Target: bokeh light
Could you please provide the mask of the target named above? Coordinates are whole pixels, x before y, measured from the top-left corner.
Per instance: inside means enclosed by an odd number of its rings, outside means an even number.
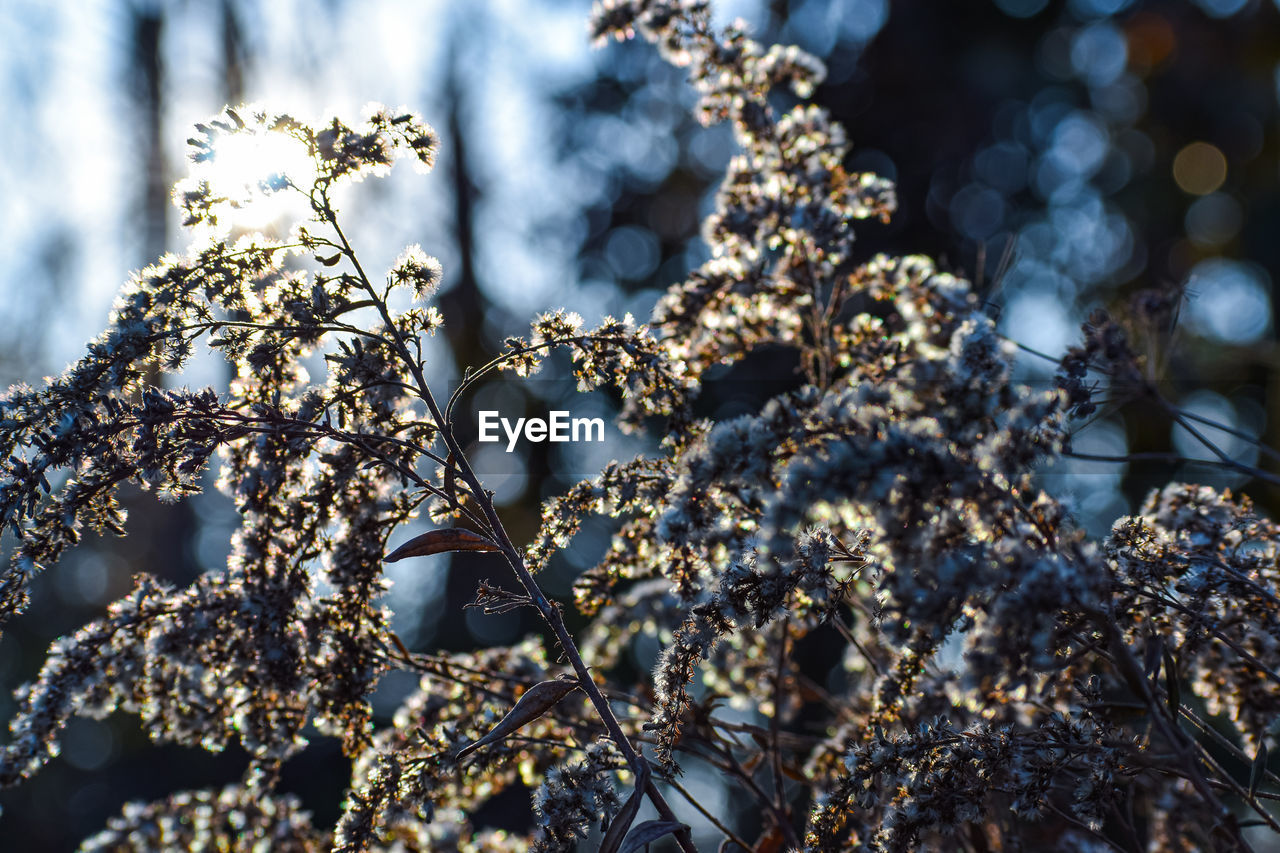
[[[1078,336],[1078,318],[1066,310],[1060,297],[1048,288],[1033,289],[1029,288],[1020,291],[1010,299],[1001,314],[1001,329],[1025,345],[1041,353],[1057,357],[1062,355]]]
[[[1007,15],[1017,18],[1029,18],[1043,11],[1048,5],[1048,0],[994,0],[996,6]]]
[[[1244,212],[1241,205],[1231,196],[1222,192],[1216,192],[1197,199],[1188,209],[1184,220],[1187,236],[1198,246],[1204,248],[1214,248],[1229,242],[1239,233],[1244,221]]]
[[[1271,328],[1271,281],[1266,271],[1255,265],[1222,258],[1213,258],[1201,262],[1195,266],[1190,277],[1188,292],[1188,322],[1192,329],[1205,336],[1227,344],[1247,345],[1259,341]]]
[[[1219,189],[1227,178],[1228,166],[1226,158],[1222,151],[1212,144],[1198,141],[1187,145],[1178,152],[1173,161],[1173,176],[1180,189],[1192,195],[1206,195]]]
[[[1133,5],[1133,0],[1070,0],[1069,7],[1073,13],[1084,19],[1104,17],[1114,15],[1123,11]]]
[[[1092,86],[1103,86],[1115,81],[1125,69],[1127,57],[1127,47],[1124,34],[1111,22],[1099,22],[1079,30],[1072,41],[1070,52],[1071,64],[1078,75]]]
[[[1231,16],[1242,10],[1249,2],[1249,0],[1195,0],[1196,5],[1200,7],[1207,15],[1217,18],[1222,18]]]

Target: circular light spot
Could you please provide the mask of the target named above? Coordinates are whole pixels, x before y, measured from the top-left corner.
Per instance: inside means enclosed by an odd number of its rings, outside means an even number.
[[[1128,75],[1122,75],[1109,85],[1091,87],[1090,98],[1094,109],[1116,124],[1125,125],[1134,123],[1146,110],[1147,94],[1145,87],[1140,84],[1136,78]]]
[[[1015,142],[1002,142],[987,148],[978,153],[974,160],[974,168],[977,175],[987,184],[1006,193],[1016,193],[1025,187],[1027,178],[1028,164],[1028,153],[1024,147]]]
[[[651,231],[634,226],[622,226],[612,230],[605,240],[604,257],[616,277],[631,280],[643,280],[655,271],[661,258],[661,248],[656,237]]]
[[[1173,165],[1173,175],[1176,182],[1183,191],[1195,195],[1207,195],[1215,191],[1225,182],[1227,175],[1227,161],[1225,156],[1217,147],[1205,142],[1194,142],[1181,149],[1175,157]]]
[[[1256,266],[1222,258],[1210,258],[1193,267],[1188,286],[1188,321],[1193,330],[1205,336],[1227,344],[1248,345],[1262,338],[1269,330],[1271,317],[1270,282],[1265,272]]]
[[[506,453],[506,439],[496,443],[486,443],[473,454],[472,464],[474,469],[482,475],[486,486],[492,488],[494,502],[504,506],[514,503],[523,496],[529,484],[528,470],[521,452]],[[524,442],[524,438],[520,437],[517,451]]]
[[[1064,170],[1073,175],[1083,178],[1091,177],[1101,166],[1108,152],[1109,140],[1105,127],[1089,112],[1077,111],[1065,116],[1053,131],[1051,155]]]
[[[71,720],[62,736],[62,757],[75,768],[86,771],[92,771],[101,768],[112,758],[115,751],[115,740],[110,728],[103,722],[87,718],[77,718]]]
[[[1209,16],[1217,18],[1229,17],[1240,11],[1247,4],[1247,0],[1195,0],[1197,5]]]
[[[845,5],[840,18],[840,30],[854,41],[863,42],[870,41],[883,27],[887,20],[889,12],[887,0],[850,0]]]
[[[1048,0],[994,0],[996,6],[1007,15],[1018,18],[1029,18],[1042,11],[1048,4]]]
[[[1209,248],[1221,245],[1232,239],[1239,231],[1243,224],[1243,212],[1241,206],[1235,199],[1224,193],[1214,193],[1198,199],[1189,207],[1184,220],[1187,236],[1198,246]]]
[[[976,184],[969,184],[954,196],[951,203],[951,215],[953,223],[960,232],[971,239],[980,240],[988,238],[998,230],[1003,223],[1006,211],[1004,200],[1001,194],[992,189]]]
[[[1005,334],[1023,344],[1055,358],[1059,357],[1078,339],[1079,320],[1071,315],[1059,296],[1046,287],[1032,286],[1010,296],[1000,315],[1000,327]]]
[[[1107,22],[1100,22],[1084,28],[1075,35],[1070,48],[1070,60],[1075,73],[1092,86],[1102,86],[1111,83],[1124,71],[1127,59],[1127,44],[1124,36],[1118,28]]]
[[[1070,0],[1069,4],[1071,11],[1081,18],[1087,19],[1107,17],[1118,13],[1133,4],[1133,0]]]
[[[1131,66],[1138,74],[1144,74],[1163,62],[1172,55],[1176,48],[1177,41],[1173,27],[1168,20],[1159,14],[1148,12],[1139,12],[1127,21],[1125,28],[1127,40],[1127,51]]]

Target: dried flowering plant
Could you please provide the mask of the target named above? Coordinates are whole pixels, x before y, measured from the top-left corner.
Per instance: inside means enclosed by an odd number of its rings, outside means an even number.
[[[1125,393],[1161,401],[1119,323],[1099,315],[1061,366],[1058,388],[1031,390],[1011,380],[1012,353],[966,282],[921,257],[856,258],[853,225],[893,214],[892,183],[844,169],[848,142],[822,109],[785,104],[810,93],[823,69],[796,48],[761,48],[737,25],[718,32],[698,0],[609,0],[594,11],[596,37],[643,35],[691,73],[704,122],[730,121],[739,147],[703,232],[713,258],[662,298],[649,325],[609,319],[587,331],[572,313],[547,313],[460,388],[497,369],[528,376],[553,349],[568,349],[581,387],[614,386],[624,394],[624,424],[658,431],[661,451],[610,466],[544,506],[542,530],[524,548],[513,542],[451,419],[455,401],[434,397],[423,344],[445,321],[431,303],[441,268],[414,247],[384,277],[368,273],[342,227],[331,191],[407,157],[430,168],[437,140],[414,116],[377,109],[362,122],[309,124],[257,109],[228,110],[191,140],[198,167],[230,140],[283,141],[301,153],[309,175],[272,174],[250,192],[301,192],[312,214],[285,242],[225,236],[228,212],[248,199],[200,173],[174,194],[201,242],[139,274],[118,301],[109,328],[65,374],[40,389],[14,388],[0,403],[0,511],[16,545],[0,587],[0,621],[23,611],[29,585],[88,529],[124,532],[116,490],[132,482],[171,499],[193,494],[210,465],[244,517],[226,566],[178,589],[146,575],[101,618],[54,644],[36,681],[21,688],[0,779],[15,785],[56,755],[61,731],[72,716],[133,712],[153,738],[218,750],[237,741],[252,757],[240,784],[128,807],[83,849],[561,850],[583,841],[615,853],[661,841],[694,851],[696,837],[668,800],[681,797],[725,850],[1252,849],[1256,832],[1280,832],[1268,804],[1280,797],[1266,754],[1280,702],[1280,529],[1225,491],[1173,484],[1095,544],[1033,480],[1038,464],[1069,451],[1070,419],[1094,406],[1091,375]],[[483,580],[474,603],[488,613],[535,608],[551,638],[457,655],[414,653],[389,631],[384,563],[449,551],[484,552],[505,563],[518,589]],[[804,381],[751,414],[713,423],[690,408],[708,370],[767,346],[798,352]],[[340,736],[354,769],[340,822],[321,829],[280,785],[280,764],[305,746],[307,727]],[[537,575],[591,515],[617,520],[608,553],[576,580],[573,604],[589,622],[576,639]],[[232,363],[236,376],[225,392],[164,389],[156,376],[181,369],[201,340]],[[536,824],[525,836],[472,825],[474,812],[504,788],[531,788]],[[691,764],[712,768],[757,813],[754,823],[709,809],[680,779]],[[389,727],[374,727],[368,696],[392,668],[422,677]],[[646,636],[664,644],[651,672],[635,674],[623,655]],[[402,542],[396,532],[424,510],[436,529]],[[322,353],[322,379],[305,369]]]

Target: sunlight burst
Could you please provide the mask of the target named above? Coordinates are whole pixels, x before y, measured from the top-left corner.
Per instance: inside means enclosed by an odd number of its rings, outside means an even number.
[[[234,209],[232,218],[237,226],[252,228],[261,228],[269,225],[298,203],[298,196],[283,191],[292,188],[307,189],[315,179],[316,167],[305,145],[300,141],[282,133],[263,130],[259,131],[243,131],[224,135],[215,143],[211,156],[201,164],[201,175],[217,193],[226,197]]]

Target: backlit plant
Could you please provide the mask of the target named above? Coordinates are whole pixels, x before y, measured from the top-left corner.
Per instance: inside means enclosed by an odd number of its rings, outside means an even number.
[[[109,328],[65,374],[40,389],[13,388],[0,404],[0,516],[14,539],[13,559],[0,584],[0,620],[19,616],[36,577],[90,530],[124,532],[118,488],[134,483],[172,500],[194,493],[210,467],[244,518],[226,566],[178,589],[145,574],[103,617],[53,645],[37,680],[21,688],[0,779],[14,785],[56,756],[61,730],[74,715],[135,714],[152,738],[218,750],[237,741],[253,758],[240,784],[128,807],[84,849],[561,850],[578,843],[618,853],[661,840],[687,851],[713,837],[723,850],[1144,850],[1249,849],[1250,829],[1279,832],[1266,750],[1280,706],[1280,531],[1241,498],[1194,485],[1171,484],[1094,543],[1034,481],[1036,467],[1067,450],[1073,417],[1090,414],[1094,378],[1161,402],[1118,322],[1098,314],[1060,367],[1058,388],[1032,390],[1011,380],[1012,351],[967,283],[921,256],[860,258],[853,248],[856,223],[894,213],[891,182],[845,169],[849,143],[823,110],[804,105],[823,69],[797,48],[762,48],[737,25],[715,31],[705,2],[609,0],[594,11],[596,37],[643,35],[690,72],[703,122],[729,121],[738,146],[703,232],[713,257],[661,298],[648,325],[607,318],[592,330],[567,311],[541,315],[487,367],[529,376],[554,349],[569,350],[580,387],[619,389],[625,426],[653,431],[661,450],[605,469],[544,506],[542,530],[527,544],[512,541],[438,389],[423,345],[448,319],[431,304],[441,267],[415,246],[385,272],[366,269],[343,228],[332,190],[408,158],[429,169],[437,146],[432,130],[411,115],[376,108],[359,123],[309,123],[255,108],[229,109],[191,139],[195,172],[174,194],[200,243],[141,272],[118,298]],[[549,635],[470,654],[416,654],[389,631],[384,563],[447,551],[485,551],[507,566],[507,580],[480,582],[475,603],[487,613],[534,607]],[[707,371],[767,346],[798,352],[803,381],[751,414],[712,423],[691,409]],[[353,774],[337,827],[318,827],[279,783],[279,770],[311,728],[341,737]],[[591,515],[617,520],[609,551],[577,579],[572,602],[549,599],[537,575]],[[235,209],[271,193],[301,193],[312,215],[284,241],[226,237]],[[473,826],[471,815],[504,788],[530,788],[536,824],[524,835]],[[754,826],[708,809],[680,779],[692,764],[711,768],[760,815]],[[156,379],[181,368],[200,344],[235,367],[229,389],[173,390]],[[212,166],[229,150],[291,150],[290,166],[247,185],[227,185]],[[393,668],[422,676],[390,727],[375,727],[368,696]],[[651,672],[633,673],[623,654],[644,636],[662,642]],[[672,809],[678,798],[702,815],[697,834]],[[405,541],[400,532],[421,513],[435,529]],[[575,639],[561,613],[568,606],[590,619]],[[837,665],[818,671],[806,651],[820,646]]]

